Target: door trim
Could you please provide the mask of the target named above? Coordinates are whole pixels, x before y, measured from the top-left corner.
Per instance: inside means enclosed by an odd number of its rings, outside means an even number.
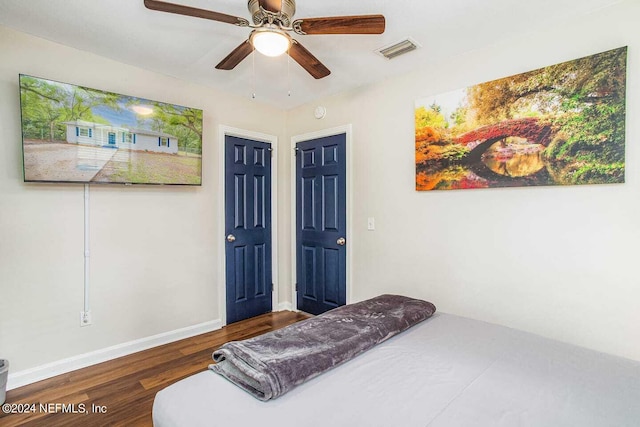
[[[218,201],[220,208],[218,212],[222,213],[218,219],[218,230],[217,237],[219,241],[218,246],[219,260],[218,286],[219,316],[224,327],[227,323],[226,292],[225,219],[224,211],[225,201],[225,141],[226,135],[270,143],[272,148],[271,167],[271,196],[272,200],[271,207],[272,247],[272,280],[274,287],[272,294],[272,311],[278,311],[279,290],[278,273],[278,245],[277,186],[278,177],[277,172],[277,136],[255,132],[223,125],[219,125],[218,139],[219,143],[218,182]]]
[[[295,152],[296,144],[303,141],[337,135],[341,134],[345,134],[346,146],[346,218],[347,230],[346,237],[347,241],[346,256],[346,304],[352,303],[352,279],[353,243],[352,198],[353,193],[352,188],[353,184],[352,175],[353,164],[352,159],[352,125],[350,124],[304,134],[291,136],[291,154],[292,158],[291,165],[291,278],[291,289],[292,307],[294,311],[298,311],[297,304],[297,298],[295,286],[297,278],[296,239],[297,228],[296,223],[296,169]]]

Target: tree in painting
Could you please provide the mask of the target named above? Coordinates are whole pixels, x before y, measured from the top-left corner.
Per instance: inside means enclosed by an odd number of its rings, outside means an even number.
[[[625,154],[625,108],[626,48],[620,48],[580,59],[477,85],[417,102],[415,111],[416,189],[421,190],[541,185],[599,184],[624,182]]]
[[[53,82],[28,76],[22,76],[20,82],[23,123],[23,137],[30,139],[37,139],[53,141],[58,140],[64,140],[66,130],[60,124],[66,121],[79,120],[108,124],[106,120],[93,114],[92,109],[102,104],[120,112],[121,108],[118,104],[118,98],[116,94],[88,89],[83,87],[58,84]]]

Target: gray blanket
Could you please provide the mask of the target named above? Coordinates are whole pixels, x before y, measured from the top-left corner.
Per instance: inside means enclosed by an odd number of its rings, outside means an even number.
[[[209,365],[211,369],[263,401],[277,398],[302,383],[322,373],[347,361],[393,336],[432,316],[436,309],[432,303],[397,295],[382,295],[369,300],[336,308],[321,315],[251,339],[227,343],[213,353],[215,364]]]

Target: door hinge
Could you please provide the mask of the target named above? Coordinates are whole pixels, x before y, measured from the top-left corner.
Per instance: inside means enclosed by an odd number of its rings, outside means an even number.
[[[297,156],[299,151],[299,149],[300,148],[296,147],[292,150],[294,150],[294,156]]]
[[[297,293],[298,289],[298,283],[296,283],[295,286],[295,290]]]
[[[274,292],[274,285],[272,282],[271,287],[271,292]]]

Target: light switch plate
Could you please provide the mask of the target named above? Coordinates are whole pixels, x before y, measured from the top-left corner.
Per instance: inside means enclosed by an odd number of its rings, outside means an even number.
[[[370,232],[371,231],[375,230],[375,220],[373,217],[369,217],[367,220],[367,228]]]

